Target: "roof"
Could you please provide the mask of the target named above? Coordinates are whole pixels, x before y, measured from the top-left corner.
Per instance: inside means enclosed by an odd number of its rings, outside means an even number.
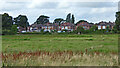
[[[102,22],[104,21],[98,23],[95,25],[105,26],[109,26],[107,25],[111,26],[114,26],[115,25],[114,22],[109,22],[111,21],[107,22]]]
[[[65,22],[66,23],[61,23],[61,26],[74,26],[74,24],[73,23]]]

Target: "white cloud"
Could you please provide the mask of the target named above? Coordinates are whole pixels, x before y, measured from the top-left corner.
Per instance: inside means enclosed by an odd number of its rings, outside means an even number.
[[[90,14],[97,13],[102,13],[111,12],[115,12],[116,11],[117,13],[117,7],[108,7],[106,8],[92,8],[90,12]]]
[[[40,0],[37,2],[61,2],[65,1],[70,2],[118,2],[120,0]],[[33,1],[38,1],[36,0],[6,0],[4,1],[13,2],[23,2],[30,1],[28,2]]]
[[[37,18],[41,15],[46,15],[50,16],[50,20],[52,23],[54,19],[57,18],[63,18],[65,19],[67,14],[70,13],[74,14],[75,16],[76,23],[79,20],[84,19],[89,21],[90,22],[97,22],[103,20],[110,21],[114,21],[115,19],[115,13],[117,10],[117,1],[119,0],[108,0],[110,1],[106,0],[90,0],[92,1],[86,0],[68,0],[70,1],[66,0],[54,0],[54,3],[53,0],[26,0],[28,1],[24,0],[0,0],[1,4],[0,5],[0,13],[4,13],[4,12],[8,13],[12,16],[15,17],[19,15],[19,14],[26,15],[27,15],[28,19],[31,24],[35,22]]]

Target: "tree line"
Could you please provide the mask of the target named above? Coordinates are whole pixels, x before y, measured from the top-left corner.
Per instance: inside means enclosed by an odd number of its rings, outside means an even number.
[[[23,28],[26,28],[27,31],[27,28],[29,25],[28,19],[26,15],[19,15],[19,16],[14,18],[7,13],[3,13],[5,14],[1,14],[2,18],[2,34],[16,34],[18,30],[17,29],[18,25],[19,26]],[[65,22],[73,23],[74,25],[75,21],[75,18],[73,14],[69,13],[66,17],[66,19],[65,20],[62,18],[56,18],[53,23],[57,23],[60,24],[65,21]],[[116,13],[115,17],[116,15],[115,25],[113,31],[116,33],[120,33],[120,11],[116,12]],[[41,15],[40,15],[34,23],[35,24],[42,24],[50,22],[49,21],[50,16],[49,18],[49,16]],[[77,28],[80,29],[77,31],[83,31],[83,28],[81,27]],[[97,28],[94,26],[93,25],[92,30]],[[77,22],[85,21],[86,20],[81,20]]]

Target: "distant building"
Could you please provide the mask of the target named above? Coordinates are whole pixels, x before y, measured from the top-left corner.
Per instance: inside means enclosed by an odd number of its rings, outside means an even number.
[[[81,22],[77,23],[76,28],[77,30],[77,27],[81,26],[86,30],[90,29],[94,24],[93,23],[89,23],[86,21]]]
[[[17,29],[18,29],[18,33],[21,33],[26,32],[26,28],[24,28],[20,26],[18,26]]]
[[[52,32],[50,31],[54,29],[53,27],[53,24],[48,22],[49,23],[41,24],[33,24],[29,27],[30,29],[29,28],[30,32],[37,31],[35,32],[40,32],[43,28],[45,32],[46,31]]]
[[[53,23],[48,23],[50,22],[43,24],[41,28],[42,30],[43,28],[45,32],[46,31],[50,32],[55,29],[52,27],[54,27]]]
[[[98,28],[98,30],[105,29],[108,27],[109,29],[113,29],[113,28],[115,24],[114,22],[109,22],[111,21],[107,22],[104,22],[103,21],[99,22],[98,24],[96,24]]]
[[[74,30],[75,29],[75,25],[71,23],[66,22],[64,23],[58,24],[60,23],[48,23],[50,22],[43,24],[33,24],[29,27],[29,31],[32,32],[34,31],[39,32],[43,29],[45,31],[49,31],[50,32],[55,30],[59,32],[61,32],[65,30],[69,32]]]
[[[105,28],[109,27],[109,29],[113,29],[113,28],[115,24],[114,22],[104,22],[102,21],[96,24],[90,23],[86,22],[88,21],[81,20],[83,21],[80,21],[76,24],[71,23],[67,22],[57,23],[50,23],[50,22],[42,24],[36,24],[36,23],[29,26],[27,32],[31,32],[35,31],[36,32],[40,32],[42,30],[50,32],[52,31],[61,32],[66,32],[64,31],[70,32],[75,30],[80,26],[81,26],[86,30],[90,29],[93,25],[96,25],[99,31],[101,29],[107,29]],[[25,29],[26,28],[21,28],[20,26],[19,31],[24,31]]]
[[[59,29],[60,31],[67,30],[69,32],[74,30],[75,29],[75,25],[73,23],[65,22],[66,23],[61,23],[60,27],[59,25]]]

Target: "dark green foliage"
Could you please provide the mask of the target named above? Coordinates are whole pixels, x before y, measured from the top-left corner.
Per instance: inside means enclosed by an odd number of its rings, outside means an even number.
[[[73,23],[74,25],[75,19],[74,15],[73,14],[72,16],[71,23]]]
[[[60,18],[56,18],[53,23],[59,23],[59,26],[62,22],[63,21],[65,20],[61,18]]]
[[[69,13],[66,18],[66,22],[70,22],[71,24],[71,13]]]
[[[94,31],[98,30],[97,27],[98,26],[93,25],[89,30],[93,32]]]
[[[17,31],[17,25],[12,25],[11,30],[6,30],[8,29],[2,30],[2,34],[5,35],[12,35],[17,34],[18,29]]]
[[[27,29],[26,27],[30,26],[29,25],[28,19],[27,16],[23,15],[19,15],[18,17],[14,18],[14,21],[17,26],[20,26]]]
[[[31,40],[27,38],[26,38],[23,40]]]
[[[5,30],[7,29],[3,30],[2,29],[2,34],[5,35],[12,35],[12,34],[11,30]]]
[[[88,22],[84,20],[81,20],[76,23],[77,24],[83,22]]]
[[[92,37],[91,39],[84,39],[88,41],[93,41]]]
[[[42,35],[47,34],[51,34],[51,33],[47,31],[46,32],[42,31],[44,32],[30,32],[20,33],[23,34],[38,34]]]
[[[71,13],[69,13],[66,18],[66,22],[73,23],[74,25],[75,19],[75,18],[73,14],[72,15],[71,17]]]
[[[84,28],[81,26],[80,25],[77,29],[77,33],[81,33],[79,34],[84,33]]]
[[[13,22],[12,18],[13,20],[12,16],[9,16],[9,14],[5,13],[3,14],[2,15],[2,34],[5,35],[12,35],[13,34],[11,30],[12,28]]]
[[[11,30],[12,34],[17,34],[18,28],[17,30],[17,25],[12,25],[12,26]]]
[[[117,30],[117,32],[120,32],[120,11],[118,12],[116,12],[116,18],[115,23],[114,30]]]
[[[49,19],[48,18],[50,17],[42,15],[40,16],[39,17],[36,21],[35,23],[40,24],[44,24],[49,22]]]
[[[4,29],[10,30],[13,24],[12,16],[10,16],[6,13],[5,12],[2,16],[2,30],[6,30]]]
[[[112,31],[113,33],[117,33],[118,32],[116,28],[116,26],[114,26]]]

